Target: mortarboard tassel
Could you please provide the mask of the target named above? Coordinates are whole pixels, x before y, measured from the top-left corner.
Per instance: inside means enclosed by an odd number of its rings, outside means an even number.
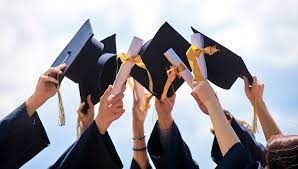
[[[58,123],[60,126],[64,126],[65,124],[65,115],[64,108],[61,95],[60,90],[60,85],[58,82],[57,87],[57,91],[58,101],[59,115],[59,119]],[[59,74],[57,77],[58,81],[59,81]]]
[[[180,72],[184,72],[182,71],[186,70],[186,66],[182,63],[177,66],[171,66],[169,70],[167,70],[167,75],[168,77],[166,83],[165,83],[163,91],[161,97],[161,101],[165,100],[167,98],[167,94],[170,87],[177,76],[180,78],[181,76],[180,77]]]
[[[140,107],[140,110],[143,111],[148,111],[151,106],[150,103],[150,101],[153,96],[153,94],[149,93],[145,95],[146,97],[146,99],[144,105]]]
[[[199,65],[197,61],[197,57],[200,57],[202,53],[203,54],[207,54],[210,55],[210,56],[219,51],[221,50],[217,49],[215,45],[211,47],[212,46],[210,46],[203,48],[198,48],[197,46],[193,45],[192,44],[188,50],[187,49],[186,55],[187,57],[192,70],[193,70],[194,74],[194,78],[196,81],[200,81],[204,80],[204,78],[201,73]]]
[[[144,106],[143,104],[140,108],[141,111],[148,111],[151,106],[150,103],[150,101],[153,96],[153,94],[149,93],[147,94],[145,94],[145,101]],[[134,84],[132,80],[134,78],[130,77],[127,82],[130,88],[133,90],[134,86]]]

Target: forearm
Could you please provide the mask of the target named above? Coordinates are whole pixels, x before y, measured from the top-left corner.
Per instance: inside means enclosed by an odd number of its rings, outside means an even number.
[[[134,141],[133,139],[134,157],[135,161],[137,162],[141,169],[146,169],[148,165],[148,158],[146,149],[145,150],[141,150],[142,149],[146,148],[146,145],[144,131],[144,127],[142,122],[138,122],[134,120],[133,121],[133,135]],[[135,150],[139,150],[141,151],[137,151]]]
[[[210,115],[211,120],[213,125],[214,131],[219,144],[219,146],[223,155],[225,155],[233,145],[239,142],[240,142],[238,137],[231,126],[225,115],[220,103],[219,103],[216,102],[209,105],[208,106],[208,111]]]
[[[169,129],[172,127],[173,121],[172,115],[171,114],[169,115],[164,115],[166,116],[162,115],[159,115],[158,118],[158,125],[160,130]]]
[[[277,124],[269,112],[266,106],[264,101],[262,100],[263,101],[258,101],[255,106],[256,106],[257,110],[257,112],[256,112],[260,121],[262,128],[267,142],[273,135],[278,135],[282,134],[282,133]]]
[[[45,101],[42,99],[38,99],[38,97],[33,94],[32,96],[31,96],[27,99],[25,105],[26,103],[26,109],[29,116],[30,118],[42,104],[44,104]]]

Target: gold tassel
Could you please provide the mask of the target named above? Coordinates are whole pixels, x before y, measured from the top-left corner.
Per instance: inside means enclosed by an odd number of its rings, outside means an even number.
[[[64,108],[61,95],[60,90],[60,85],[58,82],[57,89],[58,102],[59,114],[59,118],[58,125],[61,126],[65,126],[65,115]],[[59,82],[59,74],[57,77],[57,78]]]
[[[200,67],[197,61],[197,58],[201,56],[201,54],[207,54],[211,56],[211,55],[215,54],[215,53],[220,51],[221,50],[217,49],[216,45],[212,46],[208,46],[204,48],[200,48],[194,45],[191,45],[189,49],[187,50],[186,55],[192,70],[194,74],[194,78],[196,81],[200,81],[204,80],[204,78],[200,70]]]
[[[152,78],[150,73],[143,62],[140,55],[135,55],[137,56],[129,57],[126,53],[122,53],[117,55],[117,58],[121,58],[120,59],[122,63],[123,64],[124,64],[129,61],[130,62],[134,63],[137,66],[145,70],[146,70],[149,82],[148,87],[149,85],[149,91],[152,92],[153,92],[153,83]]]
[[[150,94],[146,94],[146,99],[144,105],[143,104],[140,108],[141,111],[148,111],[150,107],[150,101],[153,96],[153,94],[149,93]]]
[[[182,63],[177,66],[171,66],[169,70],[167,70],[167,75],[168,77],[163,89],[163,91],[161,97],[161,101],[165,100],[167,97],[167,95],[168,91],[176,77],[181,77],[180,74],[182,72],[185,70],[186,70],[186,65],[185,67],[184,63]]]
[[[253,98],[253,107],[254,111],[253,122],[252,132],[255,134],[257,131],[258,133],[258,129],[257,122],[258,122],[257,111],[256,100],[257,99]]]

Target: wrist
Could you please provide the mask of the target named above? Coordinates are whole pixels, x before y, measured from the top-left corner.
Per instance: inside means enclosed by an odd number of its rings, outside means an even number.
[[[173,124],[173,120],[172,116],[169,116],[165,117],[158,117],[158,124],[160,129],[167,129],[171,128],[172,124]]]
[[[25,103],[27,112],[30,117],[34,114],[34,112],[46,101],[43,101],[40,99],[34,94],[28,98]]]
[[[99,115],[98,118],[96,118],[95,122],[99,131],[102,135],[106,133],[107,130],[110,125],[110,123],[106,122],[103,117]]]
[[[144,127],[143,123],[139,122],[137,122],[133,121],[133,137],[137,137],[136,138],[144,136]]]
[[[206,103],[205,105],[208,110],[212,108],[212,107],[216,107],[220,106],[220,104],[218,100],[219,99],[209,99]]]

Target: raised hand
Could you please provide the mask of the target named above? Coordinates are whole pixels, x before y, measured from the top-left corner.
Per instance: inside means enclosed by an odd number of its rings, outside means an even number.
[[[245,84],[245,93],[247,97],[251,103],[252,104],[254,104],[254,102],[258,103],[263,101],[264,84],[263,84],[259,81],[258,81],[256,76],[253,77],[253,83],[251,88],[249,87],[249,83],[247,78],[245,76],[243,77]]]
[[[56,67],[52,67],[50,68],[40,76],[38,81],[34,92],[30,98],[26,101],[26,105],[27,111],[30,117],[42,104],[43,104],[50,98],[54,96],[56,94],[57,90],[57,86],[59,82],[57,79],[57,78],[62,72],[66,67],[66,65],[64,64],[62,64]]]
[[[123,93],[125,89],[125,87],[124,87],[122,92],[114,96],[115,95],[111,95],[112,88],[111,84],[100,99],[99,111],[95,121],[99,130],[101,134],[104,134],[107,130],[111,123],[121,117],[121,116],[125,111],[123,107],[123,103],[122,99],[124,98],[124,94]]]
[[[85,115],[83,112],[83,109],[86,104],[86,102],[81,103],[78,108],[77,110],[79,122],[80,127],[81,125],[81,129],[80,133],[83,133],[88,126],[93,122],[94,118],[94,106],[91,100],[91,95],[88,95],[87,99],[88,109]]]
[[[175,94],[169,98],[164,99],[166,100],[161,101],[157,99],[155,99],[155,106],[158,116],[158,120],[159,128],[162,129],[168,129],[172,126],[173,120],[172,116],[172,112],[175,101],[176,96]]]

